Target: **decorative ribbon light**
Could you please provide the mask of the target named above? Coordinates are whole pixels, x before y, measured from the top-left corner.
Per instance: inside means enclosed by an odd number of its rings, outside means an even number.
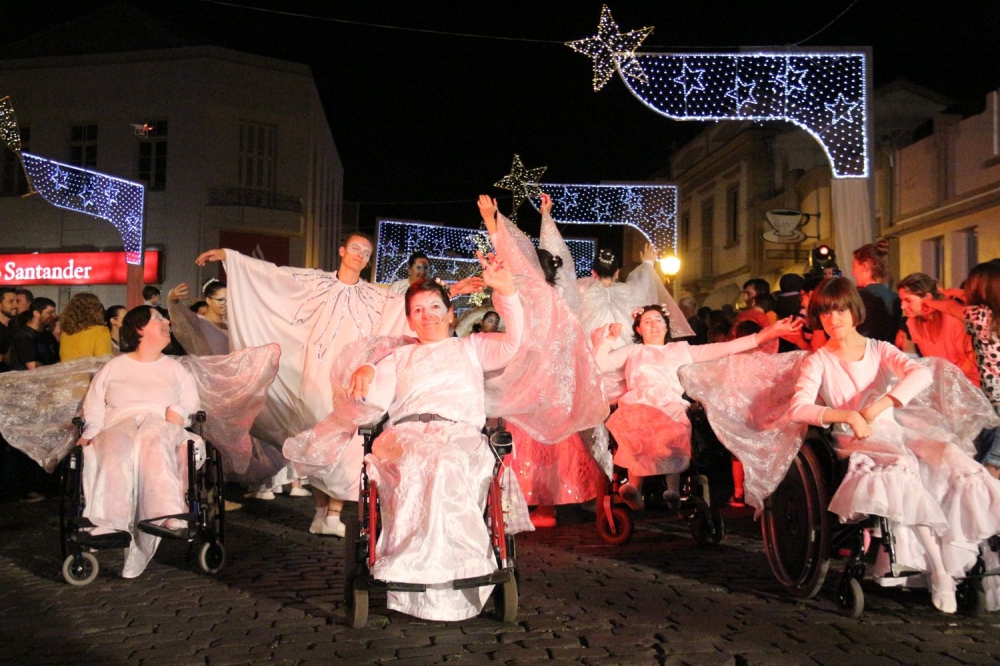
[[[122,239],[128,264],[141,265],[143,253],[144,207],[145,185],[63,163],[21,151],[18,124],[8,97],[0,100],[0,141],[18,155],[32,189],[50,203],[58,207],[87,214],[110,222],[118,231]]]
[[[868,175],[867,125],[868,115],[866,54],[857,52],[779,52],[678,54],[658,53],[636,54],[605,35],[611,12],[604,6],[598,37],[566,44],[578,52],[580,43],[598,40],[613,56],[612,60],[624,83],[637,98],[658,113],[676,120],[723,120],[786,121],[796,124],[814,136],[828,155],[835,178],[862,178]],[[596,91],[599,78],[605,82],[610,75],[606,57],[594,59]]]
[[[675,185],[571,185],[543,183],[539,187],[553,199],[552,219],[560,223],[581,224],[628,225],[638,229],[653,246],[659,257],[676,254],[677,237],[676,224],[678,189]],[[532,199],[532,203],[536,208],[540,205],[540,201]]]
[[[441,226],[420,222],[385,220],[379,220],[375,256],[375,282],[385,284],[407,277],[407,263],[411,252],[420,251],[428,255],[431,267],[430,274],[449,281],[456,281],[478,273],[480,266],[475,256],[476,250],[490,245],[487,231]],[[578,277],[589,276],[596,250],[594,240],[567,239],[567,244],[573,257]]]

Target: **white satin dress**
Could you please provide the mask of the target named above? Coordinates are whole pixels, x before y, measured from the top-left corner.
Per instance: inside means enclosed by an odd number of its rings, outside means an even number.
[[[493,333],[401,346],[375,365],[376,375],[368,390],[367,402],[387,409],[392,424],[410,415],[434,414],[444,420],[389,425],[373,444],[373,452],[367,459],[371,476],[378,484],[381,500],[383,528],[376,545],[377,558],[372,573],[380,580],[428,584],[427,592],[388,592],[388,608],[430,620],[461,620],[478,615],[492,591],[492,586],[465,590],[450,589],[452,580],[488,575],[498,570],[483,514],[495,460],[481,431],[486,421],[484,373],[500,369],[516,354],[523,325],[523,315],[518,296],[505,298],[494,293],[494,303],[506,323],[506,334]]]
[[[979,542],[1000,531],[1000,482],[989,475],[983,467],[953,443],[946,441],[947,433],[934,427],[917,431],[898,422],[891,407],[871,422],[872,436],[858,440],[844,423],[833,427],[839,455],[849,459],[849,470],[831,499],[829,509],[847,523],[871,514],[888,518],[896,540],[896,560],[905,567],[920,571],[929,570],[930,564],[913,526],[928,526],[941,539],[943,560],[952,576],[960,576],[975,563]],[[803,360],[789,415],[793,421],[824,427],[823,414],[827,408],[855,411],[888,394],[904,406],[932,383],[932,372],[888,343],[869,339],[863,359],[851,362],[841,360],[823,348]],[[893,378],[900,378],[895,386],[890,385]]]

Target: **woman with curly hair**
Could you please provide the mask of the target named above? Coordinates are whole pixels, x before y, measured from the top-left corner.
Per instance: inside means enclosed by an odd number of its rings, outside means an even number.
[[[97,357],[112,354],[111,333],[106,325],[104,308],[97,296],[92,293],[79,293],[72,296],[60,318],[62,333],[60,341],[60,360],[64,362],[87,357]]]

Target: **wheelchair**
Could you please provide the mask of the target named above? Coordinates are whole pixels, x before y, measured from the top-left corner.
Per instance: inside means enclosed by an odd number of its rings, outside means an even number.
[[[201,543],[198,553],[198,565],[206,574],[216,574],[225,564],[225,511],[223,467],[220,452],[205,440],[205,459],[199,469],[201,452],[194,439],[188,439],[187,444],[188,479],[185,497],[189,512],[155,518],[139,522],[137,526],[142,531],[156,536],[184,540],[193,546],[196,541]],[[83,488],[84,450],[77,445],[60,464],[60,479],[61,497],[59,519],[63,562],[61,571],[65,581],[74,586],[85,586],[92,582],[99,573],[99,562],[93,551],[128,548],[133,538],[129,532],[119,531],[94,536],[87,530],[95,526],[83,514],[87,501]],[[179,533],[154,524],[170,517],[186,521],[189,527]],[[196,414],[193,431],[200,436],[206,416],[202,410]],[[85,425],[81,417],[75,417],[73,423],[81,434]]]
[[[390,591],[421,592],[426,590],[425,584],[384,581],[374,578],[371,571],[376,559],[376,542],[381,529],[379,491],[376,483],[368,478],[367,467],[362,464],[359,498],[358,503],[346,502],[342,511],[342,518],[345,524],[345,596],[347,625],[351,628],[361,628],[367,623],[370,591]],[[487,426],[484,431],[495,459],[484,515],[490,533],[491,545],[497,564],[497,571],[490,575],[452,581],[453,589],[465,589],[495,585],[492,600],[495,618],[504,623],[515,622],[518,606],[518,572],[516,566],[514,536],[506,533],[501,482],[504,465],[503,458],[513,450],[513,439],[500,418],[495,427]],[[363,437],[364,456],[371,453],[374,440],[382,431],[388,419],[387,415],[381,421],[360,426],[358,433]]]
[[[693,402],[686,412],[692,427],[692,452],[690,465],[681,475],[680,495],[684,498],[676,508],[689,521],[692,539],[699,546],[718,545],[725,535],[725,522],[718,508],[712,505],[712,496],[719,490],[709,481],[709,474],[716,476],[725,450],[716,437],[709,424],[704,409],[700,403]],[[611,477],[606,485],[601,487],[596,502],[597,531],[603,541],[611,545],[623,545],[631,539],[634,531],[634,519],[631,508],[626,504],[620,493],[621,488],[627,480],[627,471],[622,468],[615,466]],[[609,451],[613,457],[618,446],[609,431]],[[613,404],[612,412],[618,407]]]
[[[904,582],[908,574],[896,563],[894,539],[888,522],[884,517],[872,516],[859,523],[841,524],[838,516],[827,510],[830,498],[846,474],[849,460],[841,460],[835,450],[830,429],[810,427],[802,446],[782,482],[765,501],[761,517],[761,527],[767,560],[778,581],[792,597],[806,599],[814,598],[823,586],[832,559],[847,559],[834,593],[837,608],[842,615],[857,619],[863,612],[865,600],[861,584],[869,564],[873,563],[880,549],[885,551],[890,565],[889,576]],[[965,578],[957,580],[956,596],[959,612],[976,616],[985,606],[985,593],[982,583],[985,567],[981,556]],[[991,537],[988,545],[995,551],[999,545],[997,537]]]

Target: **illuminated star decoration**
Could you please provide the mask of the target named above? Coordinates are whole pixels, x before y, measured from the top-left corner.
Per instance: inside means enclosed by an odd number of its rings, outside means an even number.
[[[614,22],[608,5],[603,5],[597,35],[589,38],[565,43],[568,47],[593,59],[594,72],[593,83],[595,92],[600,90],[608,81],[616,69],[624,76],[648,83],[647,75],[635,57],[635,51],[653,31],[654,27],[646,27],[624,33],[620,32],[618,25]]]
[[[525,168],[519,156],[515,153],[510,173],[493,185],[498,188],[513,191],[513,206],[510,219],[516,222],[516,215],[519,208],[527,198],[540,196],[541,190],[538,181],[547,168],[543,166],[530,169]]]

